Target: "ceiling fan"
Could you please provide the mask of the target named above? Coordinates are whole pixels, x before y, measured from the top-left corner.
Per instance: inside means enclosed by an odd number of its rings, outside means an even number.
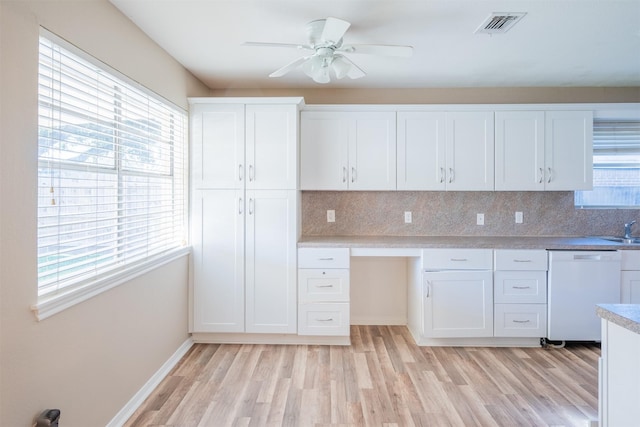
[[[343,53],[353,53],[403,57],[411,57],[413,50],[412,46],[392,45],[357,44],[343,44],[343,37],[351,23],[337,18],[329,17],[325,19],[314,20],[306,25],[308,44],[245,42],[244,46],[260,46],[294,48],[311,52],[311,54],[299,58],[270,74],[269,77],[280,77],[299,67],[317,83],[328,83],[331,79],[330,71],[334,74],[336,78],[341,79],[346,76],[352,79],[362,78],[366,73],[348,58]]]

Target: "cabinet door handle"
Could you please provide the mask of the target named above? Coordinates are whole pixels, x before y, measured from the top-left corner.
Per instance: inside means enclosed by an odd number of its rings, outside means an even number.
[[[444,183],[445,177],[445,169],[442,167],[440,167],[440,183]]]
[[[449,168],[449,183],[452,183],[454,179],[454,172],[453,168]]]
[[[550,167],[548,167],[548,178],[547,183],[550,183],[552,179],[552,168]]]
[[[343,178],[342,182],[345,183],[346,183],[347,179],[347,168],[343,166]]]
[[[329,257],[327,258],[320,258],[317,260],[324,261],[331,261],[335,259],[333,257]]]
[[[431,283],[430,281],[427,281],[426,290],[426,298],[428,298],[430,297]]]
[[[254,170],[253,165],[249,165],[249,180],[250,182],[254,181]]]
[[[249,200],[249,215],[253,215],[254,211],[254,201],[251,197]]]
[[[320,319],[316,319],[316,321],[321,322],[331,322],[335,319],[331,318],[322,318]]]
[[[243,177],[243,165],[241,164],[240,163],[238,168],[239,172],[239,181],[242,181]]]
[[[316,285],[316,288],[331,288],[334,286],[331,284],[328,284],[324,285]]]
[[[513,289],[529,289],[532,287],[528,286],[513,286]]]
[[[522,259],[514,259],[513,261],[517,263],[528,263],[533,261],[529,259],[520,260]]]
[[[352,183],[355,182],[356,178],[356,171],[354,167],[352,167],[351,170],[351,181]]]
[[[516,323],[525,324],[530,322],[530,320],[514,320],[511,322]]]
[[[243,199],[241,198],[239,198],[238,207],[238,212],[241,216],[243,212],[242,206],[243,208]]]
[[[541,168],[539,168],[539,178],[538,183],[543,183],[544,175],[544,170],[541,166]]]
[[[468,259],[462,258],[450,258],[451,261],[456,262],[464,262],[468,261]]]

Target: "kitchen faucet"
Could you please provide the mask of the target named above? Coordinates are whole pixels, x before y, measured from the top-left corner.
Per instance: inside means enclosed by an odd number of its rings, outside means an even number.
[[[636,220],[634,220],[629,223],[624,224],[624,239],[631,239],[631,230],[632,226],[636,223]]]

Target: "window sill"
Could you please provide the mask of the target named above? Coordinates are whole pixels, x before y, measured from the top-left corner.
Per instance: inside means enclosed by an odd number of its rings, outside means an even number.
[[[131,268],[115,273],[114,274],[83,286],[75,287],[66,292],[61,292],[48,296],[46,295],[40,298],[38,303],[30,307],[39,322],[73,306],[127,282],[139,276],[182,257],[189,255],[191,251],[191,247],[185,247],[164,254]]]

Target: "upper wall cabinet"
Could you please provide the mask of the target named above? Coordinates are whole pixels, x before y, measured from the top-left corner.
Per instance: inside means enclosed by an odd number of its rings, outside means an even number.
[[[496,111],[495,148],[496,152],[495,173],[495,189],[507,191],[539,191],[546,190],[563,191],[591,189],[593,160],[592,147],[592,128],[593,116],[591,111]]]
[[[396,112],[348,112],[302,111],[301,116],[301,190],[396,190]]]
[[[399,112],[397,132],[398,144],[398,190],[437,190],[460,191],[493,191],[494,181],[494,121],[493,112]]]
[[[298,105],[195,103],[192,107],[191,115],[192,161],[192,185],[197,188],[297,189],[297,141]]]

